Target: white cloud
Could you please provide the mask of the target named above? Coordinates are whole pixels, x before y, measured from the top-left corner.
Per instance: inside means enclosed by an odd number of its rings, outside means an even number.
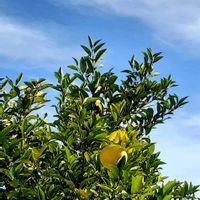
[[[199,128],[199,137],[200,135],[200,115],[193,115],[191,116],[186,120],[183,120],[183,123],[185,121],[185,125],[192,128]]]
[[[153,35],[159,40],[174,46],[174,48],[185,47],[190,48],[187,50],[192,50],[195,48],[200,48],[200,14],[199,9],[200,5],[200,1],[190,0],[162,0],[158,1],[140,0],[109,0],[111,1],[103,0],[95,0],[91,1],[85,0],[78,0],[74,1],[70,0],[71,3],[77,6],[90,6],[94,7],[102,12],[114,13],[118,15],[124,16],[128,16],[140,19],[148,25],[153,31]],[[49,0],[64,5],[65,3],[69,4],[69,1],[53,0]],[[182,43],[175,43],[180,42]]]
[[[185,112],[178,112],[172,119],[168,121],[163,125],[158,126],[158,128],[153,131],[151,136],[153,141],[156,141],[156,146],[157,150],[161,151],[161,159],[168,164],[163,166],[163,175],[167,175],[171,179],[177,179],[182,181],[186,180],[191,181],[195,184],[199,184],[200,176],[199,172],[200,164],[200,160],[199,153],[200,145],[199,141],[200,135],[200,115],[192,115]]]
[[[0,56],[7,57],[13,59],[19,59],[27,61],[30,63],[39,63],[43,62],[54,63],[66,63],[66,60],[72,57],[77,55],[77,53],[72,46],[68,46],[68,48],[64,47],[56,41],[56,38],[51,38],[47,31],[43,31],[33,26],[27,24],[25,25],[18,22],[12,19],[0,16]],[[70,38],[66,38],[69,40],[70,42]]]

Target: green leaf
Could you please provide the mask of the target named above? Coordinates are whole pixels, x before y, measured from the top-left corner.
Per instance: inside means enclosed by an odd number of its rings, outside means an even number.
[[[84,49],[84,50],[90,57],[91,53],[90,49],[83,45],[80,46]]]
[[[88,74],[93,73],[94,72],[94,68],[95,68],[90,58],[88,57],[86,57],[85,60],[87,64],[88,68],[86,72]]]
[[[95,62],[97,62],[101,59],[103,55],[106,51],[106,49],[101,49],[103,50],[98,51],[97,55],[95,57]]]
[[[63,79],[64,75],[63,69],[60,67],[58,71],[59,74],[61,78],[61,81]]]
[[[7,80],[10,86],[13,87],[14,87],[13,81],[7,77]]]
[[[1,131],[0,134],[0,143],[1,145],[4,140],[6,135],[10,133],[14,128],[15,127],[17,126],[14,125],[10,125],[8,126]]]
[[[37,89],[42,90],[43,90],[52,86],[52,84],[51,84],[45,83],[47,84],[44,84],[38,87],[40,88]]]
[[[183,196],[185,196],[188,192],[188,187],[189,189],[188,184],[185,180],[184,182],[183,189],[184,191]]]
[[[78,78],[82,81],[84,81],[84,77],[80,74],[78,73],[74,73],[74,77],[77,78]]]
[[[88,41],[91,49],[92,47],[93,49],[93,42],[91,37],[89,35],[88,37]]]
[[[154,63],[158,61],[164,57],[162,56],[158,56],[154,58]]]
[[[35,148],[32,148],[32,157],[34,161],[37,161],[39,159],[40,155],[40,153],[37,148],[33,147]]]
[[[83,56],[80,60],[80,69],[83,74],[86,70],[86,66],[87,68],[86,63],[84,58]]]
[[[38,149],[35,147],[32,148],[32,157],[34,161],[38,161],[38,160],[44,151],[45,151],[46,147],[46,146],[41,147],[43,148]]]
[[[16,85],[18,85],[22,79],[23,75],[23,73],[20,73],[17,79],[16,80]]]
[[[111,192],[114,190],[106,185],[100,184],[99,183],[96,185],[104,190]]]
[[[21,190],[22,194],[23,194],[28,197],[31,198],[36,198],[37,194],[36,191],[30,188],[21,188]]]
[[[0,105],[0,115],[2,115],[4,111],[3,107]]]
[[[72,57],[76,65],[78,66],[78,60],[76,58]]]
[[[156,144],[152,143],[149,148],[148,151],[149,155],[152,155],[155,149],[155,145]]]
[[[101,39],[94,42],[94,48],[101,40]]]
[[[144,185],[144,177],[141,175],[135,175],[137,176],[132,176],[131,189],[131,193],[134,194],[141,192],[142,189]]]
[[[61,81],[61,77],[59,73],[57,72],[54,73],[54,74],[58,81],[59,83]]]
[[[188,97],[187,96],[182,98],[178,101],[178,105],[181,106],[188,103],[186,100]]]
[[[70,69],[77,71],[78,69],[76,66],[72,65],[70,65],[66,66]]]
[[[89,104],[97,101],[98,100],[100,99],[97,97],[87,97],[89,98],[85,98],[83,103],[84,105],[88,105]]]
[[[116,179],[117,179],[119,175],[119,170],[116,166],[112,166],[111,169],[110,168],[107,172],[110,178],[114,183]]]
[[[39,78],[38,83],[41,83],[45,81],[47,79],[43,78]]]
[[[16,174],[18,174],[22,171],[23,167],[23,163],[20,163],[20,164],[16,166],[15,171]]]
[[[173,196],[171,194],[166,196],[162,199],[165,200],[171,200]]]
[[[39,191],[39,200],[45,200],[46,198],[45,199],[45,194],[43,190],[42,191],[41,187],[38,187]]]
[[[70,180],[64,179],[66,180],[64,180],[67,186],[69,186],[70,189],[75,189],[75,187],[74,183]]]
[[[158,72],[153,72],[152,71],[151,76],[159,76],[161,74]]]
[[[110,105],[110,108],[112,116],[115,122],[116,121],[118,120],[118,113],[116,108],[112,105]]]
[[[151,61],[152,60],[153,60],[152,50],[149,48],[147,48],[147,53]]]
[[[34,88],[33,84],[30,82],[25,81],[24,83],[29,87],[32,88]]]
[[[13,180],[14,178],[11,172],[7,169],[0,168],[0,173],[2,173],[7,176],[10,180]]]
[[[95,135],[94,139],[95,138],[96,139],[102,139],[106,138],[107,134],[108,133],[102,133]]]
[[[153,108],[149,108],[145,111],[147,115],[147,117],[150,121],[153,116],[154,112]]]
[[[173,189],[177,184],[177,182],[175,181],[169,181],[164,185],[163,190],[163,195],[165,196],[169,194],[170,194]]]
[[[5,87],[8,82],[8,80],[7,80],[3,82],[0,88],[2,91],[3,91]]]
[[[101,47],[105,45],[105,43],[102,43],[100,44],[94,48],[94,52],[96,53]]]
[[[101,100],[97,100],[95,103],[95,104],[99,109],[101,112],[103,111],[103,107],[101,102],[99,101]]]
[[[86,153],[85,151],[84,156],[87,162],[90,162],[90,157],[87,151]]]
[[[89,177],[91,178],[87,178],[83,180],[80,184],[80,188],[82,188],[89,183],[90,183],[94,182],[96,178],[94,177]]]
[[[118,163],[117,166],[118,167],[120,176],[122,176],[124,167],[125,167],[126,162],[126,158],[127,157],[123,156]]]

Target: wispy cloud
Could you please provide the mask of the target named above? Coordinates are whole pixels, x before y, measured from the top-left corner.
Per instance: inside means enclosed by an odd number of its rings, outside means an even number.
[[[157,142],[156,146],[159,151],[161,151],[161,156],[162,160],[168,164],[163,166],[164,172],[163,170],[163,175],[168,175],[172,179],[177,179],[182,181],[186,180],[191,181],[195,184],[199,184],[200,177],[199,173],[200,163],[199,151],[200,147],[199,141],[200,135],[200,115],[192,115],[182,111],[177,113],[172,119],[168,121],[163,125],[157,126],[159,127],[152,132],[152,140]]]
[[[149,33],[154,35],[158,40],[163,41],[171,46],[174,46],[174,48],[181,48],[184,46],[192,50],[200,47],[200,12],[199,14],[200,3],[199,1],[191,0],[162,0],[158,1],[140,0],[109,0],[111,1],[103,0],[95,0],[91,1],[85,0],[78,0],[74,1],[70,0],[71,3],[77,6],[91,6],[103,12],[107,12],[112,13],[123,16],[128,16],[136,18],[143,21],[148,26],[153,30]],[[53,0],[49,0],[55,3],[64,5],[69,3],[69,1]]]
[[[48,30],[46,31],[40,29],[35,26],[33,26],[26,24],[19,23],[19,22],[10,18],[0,16],[0,56],[8,57],[8,58],[28,61],[30,63],[39,63],[43,62],[54,63],[66,63],[66,59],[70,59],[73,56],[77,56],[77,49],[76,52],[74,46],[70,46],[66,47],[58,42],[57,42],[56,38],[52,38],[48,33]],[[70,37],[69,40],[70,42]]]

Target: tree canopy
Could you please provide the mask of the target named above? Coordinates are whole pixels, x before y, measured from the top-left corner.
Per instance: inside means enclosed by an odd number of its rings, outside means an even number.
[[[165,176],[161,175],[161,168],[164,162],[159,159],[160,152],[155,152],[155,146],[150,137],[152,129],[172,116],[175,110],[183,106],[186,102],[186,97],[180,98],[175,94],[169,92],[177,85],[170,76],[161,78],[155,70],[155,65],[162,57],[161,53],[153,53],[151,49],[147,49],[143,54],[143,59],[141,63],[133,57],[129,60],[129,66],[121,72],[124,74],[123,80],[119,80],[118,75],[114,73],[112,68],[102,73],[100,60],[106,51],[101,40],[94,41],[88,36],[88,46],[81,45],[85,55],[79,59],[74,59],[74,64],[67,67],[72,71],[65,74],[61,68],[55,73],[57,84],[50,84],[43,78],[22,82],[23,76],[22,72],[14,82],[7,77],[0,80],[0,199],[38,199],[42,200],[83,199],[112,199],[159,200],[182,199],[198,199],[195,194],[198,190],[198,186],[195,186],[191,183],[174,180],[167,181]],[[55,109],[54,119],[51,123],[47,121],[48,112],[43,116],[39,115],[41,109],[47,101],[45,92],[47,88],[55,91],[57,104],[52,105]]]

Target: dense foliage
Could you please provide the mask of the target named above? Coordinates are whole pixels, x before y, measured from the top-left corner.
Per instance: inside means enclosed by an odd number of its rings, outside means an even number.
[[[44,79],[34,80],[22,83],[22,73],[14,82],[8,78],[1,78],[0,87],[0,199],[50,199],[54,200],[69,199],[127,199],[143,200],[198,199],[195,194],[199,187],[190,183],[173,180],[164,182],[165,178],[160,174],[161,167],[164,163],[159,158],[159,152],[155,152],[155,144],[151,142],[150,135],[152,129],[170,117],[176,110],[186,103],[186,98],[180,98],[175,94],[169,94],[169,89],[177,85],[170,77],[159,78],[158,73],[154,71],[154,64],[162,58],[161,53],[154,53],[149,49],[143,53],[143,62],[139,63],[132,57],[129,62],[130,68],[123,71],[125,79],[120,81],[112,69],[103,74],[99,62],[106,50],[100,40],[93,42],[89,36],[89,47],[81,45],[86,55],[79,60],[74,59],[75,64],[68,66],[74,73],[64,73],[61,67],[55,74],[57,85],[46,84]],[[34,113],[40,113],[40,108],[44,106],[47,101],[45,91],[48,88],[55,91],[57,102],[55,109],[55,117],[53,122],[49,123],[47,119],[47,114],[43,116]]]

